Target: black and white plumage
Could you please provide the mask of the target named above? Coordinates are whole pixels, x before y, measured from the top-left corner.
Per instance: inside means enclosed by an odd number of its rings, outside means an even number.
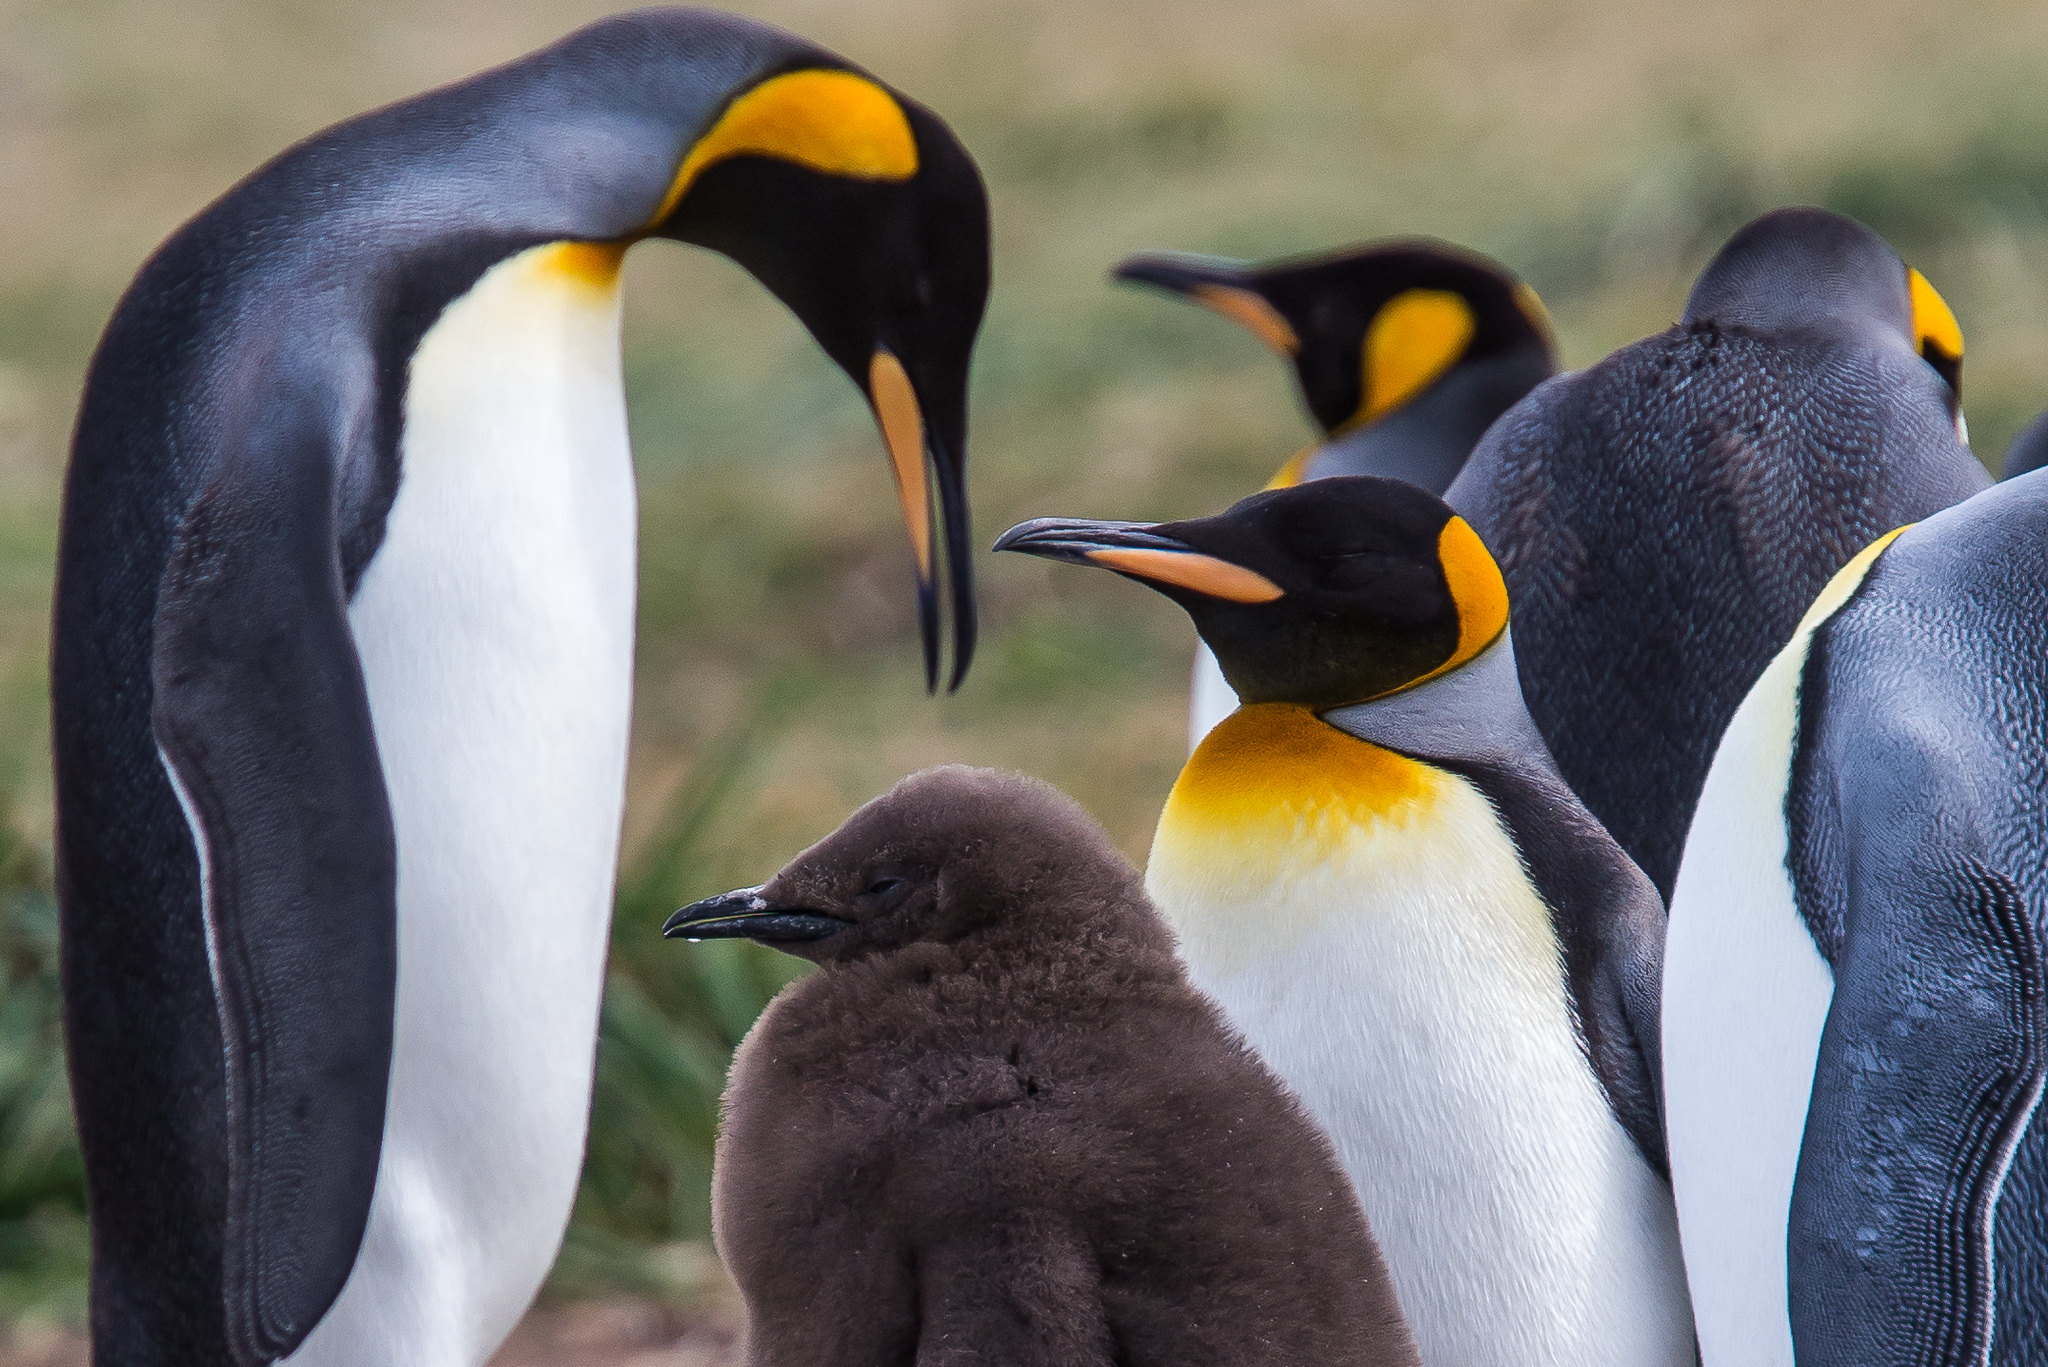
[[[1706,1367],[1839,1367],[1932,1362],[2016,1367],[2048,1359],[2048,1138],[2035,1123],[2048,1056],[2048,914],[2048,474],[2023,475],[1872,544],[1833,579],[1737,711],[1713,761],[1676,884],[1665,964],[1664,1059],[1673,1174]]]
[[[1967,497],[1989,481],[1960,434],[1961,330],[1936,292],[1867,227],[1820,209],[1784,209],[1741,229],[1702,273],[1678,325],[1541,386],[1491,428],[1447,496],[1498,556],[1515,606],[1518,661],[1527,704],[1563,773],[1587,806],[1668,898],[1692,809],[1719,736],[1741,699],[1830,576],[1873,537]]]
[[[511,65],[340,125],[282,153],[174,234],[143,268],[107,327],[87,381],[67,483],[54,628],[53,685],[67,1038],[93,1213],[92,1323],[98,1361],[126,1364],[480,1364],[519,1316],[554,1258],[581,1162],[624,771],[633,639],[635,514],[618,356],[618,262],[631,242],[658,235],[720,249],[784,299],[876,407],[904,501],[935,672],[942,542],[951,547],[956,682],[973,644],[962,472],[967,361],[989,278],[985,195],[969,157],[936,117],[830,54],[777,30],[721,14],[670,9],[615,16]]]

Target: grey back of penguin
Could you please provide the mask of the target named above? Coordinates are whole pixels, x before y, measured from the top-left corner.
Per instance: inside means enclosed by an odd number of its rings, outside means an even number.
[[[1187,980],[1135,872],[1073,801],[1025,777],[949,767],[914,776],[865,808],[758,891],[775,904],[847,907],[879,867],[932,891],[907,924],[862,926],[803,950],[825,966],[778,997],[740,1049],[727,1095],[713,1200],[719,1248],[749,1301],[752,1361],[765,1367],[900,1363],[1112,1364],[1415,1363],[1384,1264],[1325,1138]]]
[[[1905,267],[1875,233],[1821,210],[1781,210],[1747,227],[1702,275],[1684,321],[1539,388],[1491,428],[1447,497],[1494,551],[1511,590],[1523,693],[1567,781],[1668,899],[1689,820],[1718,738],[1744,695],[1834,571],[1877,535],[1968,497],[1989,481],[1954,429],[1953,394],[1912,348]]]

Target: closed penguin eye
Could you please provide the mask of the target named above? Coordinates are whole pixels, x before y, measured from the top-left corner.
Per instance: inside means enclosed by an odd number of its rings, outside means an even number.
[[[884,896],[902,886],[904,881],[901,877],[884,875],[873,880],[864,891],[864,896],[875,897]]]

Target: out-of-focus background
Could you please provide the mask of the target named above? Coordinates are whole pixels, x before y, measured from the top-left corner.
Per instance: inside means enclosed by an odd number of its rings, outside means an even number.
[[[830,45],[937,109],[977,155],[993,193],[996,285],[977,361],[970,466],[979,540],[1034,514],[1166,517],[1216,510],[1253,488],[1310,434],[1280,363],[1219,318],[1105,284],[1105,271],[1128,250],[1170,246],[1262,258],[1392,234],[1432,233],[1493,253],[1532,281],[1552,308],[1567,365],[1581,365],[1674,319],[1693,273],[1731,229],[1781,202],[1821,202],[1880,229],[1945,292],[1969,337],[1964,408],[1988,464],[2048,396],[2048,12],[2039,1],[1755,0],[1662,7],[1600,0],[748,0],[738,8]],[[642,493],[642,632],[630,802],[589,1165],[574,1226],[549,1294],[557,1306],[604,1298],[604,1314],[556,1310],[519,1362],[596,1362],[599,1341],[724,1343],[730,1308],[690,1328],[717,1278],[705,1251],[710,1146],[726,1055],[790,964],[749,946],[662,944],[655,928],[678,902],[760,878],[904,772],[948,759],[1027,768],[1073,791],[1138,860],[1181,755],[1189,628],[1169,603],[1128,584],[1016,557],[982,559],[984,646],[958,697],[923,696],[906,555],[881,451],[859,398],[776,302],[723,259],[654,243],[628,265],[627,375]],[[98,331],[132,271],[166,233],[261,161],[324,124],[529,51],[610,8],[581,0],[0,0],[0,1326],[21,1361],[62,1358],[83,1304],[83,1214],[56,1028],[44,652],[59,481],[79,380]]]

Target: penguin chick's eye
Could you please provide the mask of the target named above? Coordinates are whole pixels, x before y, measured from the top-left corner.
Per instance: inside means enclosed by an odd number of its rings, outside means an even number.
[[[870,883],[864,891],[863,895],[872,898],[883,898],[904,885],[904,880],[899,877],[885,875],[877,878]]]

